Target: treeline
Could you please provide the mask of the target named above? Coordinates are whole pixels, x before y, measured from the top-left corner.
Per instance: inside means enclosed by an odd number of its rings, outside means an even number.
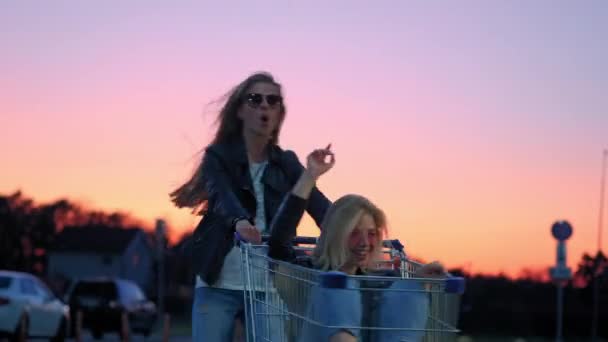
[[[523,272],[521,277],[515,280],[499,275],[495,276],[467,274],[459,269],[452,269],[452,273],[467,277],[467,289],[461,300],[459,326],[465,334],[475,335],[526,336],[554,336],[556,317],[556,286],[537,274]],[[52,248],[56,234],[67,226],[104,226],[118,229],[131,228],[145,228],[144,224],[124,213],[108,213],[84,208],[65,199],[46,204],[37,204],[19,191],[13,194],[0,196],[0,269],[18,270],[33,273],[44,278],[47,264],[47,251]],[[600,302],[599,335],[608,338],[608,262],[601,252],[593,256],[585,254],[580,260],[574,273],[574,279],[566,285],[564,293],[564,334],[568,337],[590,337],[594,292],[594,284],[598,286]],[[167,310],[186,316],[190,313],[193,282],[193,275],[187,251],[191,235],[187,234],[166,250]]]

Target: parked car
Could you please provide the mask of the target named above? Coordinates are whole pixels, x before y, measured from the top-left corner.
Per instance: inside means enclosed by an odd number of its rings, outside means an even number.
[[[82,328],[90,330],[94,338],[100,339],[105,332],[117,332],[121,337],[123,332],[123,314],[127,315],[129,327],[129,332],[140,333],[147,336],[151,333],[157,317],[156,305],[147,299],[138,285],[131,281],[117,278],[93,278],[76,280],[67,294],[66,300],[69,304],[72,313],[72,327],[75,327],[77,312],[82,312]]]
[[[64,341],[67,335],[70,320],[69,307],[54,295],[43,282],[33,275],[26,273],[0,270],[0,334],[15,340],[25,341],[29,337],[41,337],[50,338],[54,341]]]

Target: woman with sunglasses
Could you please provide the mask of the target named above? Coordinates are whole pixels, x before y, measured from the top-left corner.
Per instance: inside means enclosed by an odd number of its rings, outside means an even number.
[[[302,173],[304,169],[294,152],[282,149],[278,146],[280,131],[286,112],[280,84],[269,73],[255,73],[247,78],[226,94],[226,101],[219,113],[218,120],[219,126],[213,140],[206,148],[201,162],[191,179],[170,194],[173,202],[179,207],[187,207],[203,217],[193,233],[192,253],[196,284],[192,315],[193,341],[232,341],[235,317],[242,315],[244,307],[240,252],[234,243],[234,233],[251,242],[260,243],[262,234],[269,232],[268,228],[283,198],[291,189]],[[320,191],[314,188],[305,209],[319,225],[330,202]]]
[[[315,268],[325,271],[339,271],[349,275],[363,275],[370,274],[379,275],[372,265],[380,259],[383,238],[386,233],[386,220],[384,212],[368,199],[359,195],[350,194],[341,197],[329,207],[321,225],[321,234],[310,258],[298,257],[292,246],[298,224],[311,200],[317,179],[332,168],[335,162],[334,153],[328,148],[315,150],[307,158],[307,166],[292,190],[285,198],[271,225],[271,235],[269,241],[269,257],[279,260],[292,262],[307,267]],[[323,298],[322,312],[312,313],[315,319],[328,318],[333,322],[341,322],[346,326],[361,326],[363,315],[357,299],[351,292],[341,298],[338,292],[333,291]],[[426,313],[427,302],[425,296],[411,295],[404,295],[399,298],[411,304],[408,308],[402,307],[395,315],[403,315],[405,310],[410,310],[398,324],[409,326],[416,325],[419,329],[423,329],[426,321]],[[299,336],[300,340],[345,341],[357,341],[359,332],[355,330],[339,329],[303,329],[304,336]],[[445,270],[441,264],[434,262],[418,268],[416,278],[432,278],[445,276]],[[275,281],[288,306],[290,305],[289,294],[296,290],[289,290],[289,279],[276,278]],[[417,342],[424,333],[414,332],[408,337]],[[386,337],[390,333],[381,333],[380,341],[390,340],[395,336]],[[392,271],[381,275],[396,276]],[[400,334],[404,336],[404,332],[392,332]],[[285,274],[282,270],[276,274]]]

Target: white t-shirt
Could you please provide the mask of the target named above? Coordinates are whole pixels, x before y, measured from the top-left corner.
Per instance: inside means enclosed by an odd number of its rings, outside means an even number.
[[[214,287],[232,290],[243,290],[243,286],[241,264],[241,253],[239,247],[235,246],[229,251],[224,260],[223,266],[217,281],[213,286]],[[264,185],[261,181],[268,162],[265,161],[260,163],[250,163],[249,169],[256,199],[256,208],[255,225],[262,233],[266,232],[266,219],[264,201]],[[196,287],[207,287],[208,285],[198,275],[196,278]]]

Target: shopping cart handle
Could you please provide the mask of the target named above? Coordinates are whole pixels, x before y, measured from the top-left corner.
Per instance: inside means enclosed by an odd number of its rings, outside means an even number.
[[[241,236],[239,232],[235,231],[234,236],[235,241],[237,245],[241,243],[242,242],[249,242]]]
[[[235,242],[238,247],[242,242],[245,243],[249,243],[250,241],[241,236],[241,235],[239,232],[235,231],[234,236]],[[268,241],[268,236],[262,236],[261,239],[262,239],[262,243],[264,243]]]
[[[464,277],[448,277],[446,280],[445,287],[445,291],[446,293],[450,293],[462,295],[465,291],[466,282]]]
[[[316,244],[318,239],[315,237],[305,237],[301,236],[299,237],[295,237],[292,241],[293,244],[296,245],[301,244],[314,245]]]
[[[391,240],[384,240],[383,242],[383,246],[387,248],[391,248],[399,252],[403,252],[404,246],[398,239],[395,239]]]
[[[309,237],[299,236],[294,238],[293,237],[292,243],[295,245],[303,244],[310,245],[315,245],[317,242],[318,238],[316,237]],[[235,240],[238,244],[241,242],[249,242],[249,241],[243,238],[239,233],[235,231],[234,236]],[[268,243],[270,239],[270,235],[262,235],[261,238],[261,242],[264,243]]]

